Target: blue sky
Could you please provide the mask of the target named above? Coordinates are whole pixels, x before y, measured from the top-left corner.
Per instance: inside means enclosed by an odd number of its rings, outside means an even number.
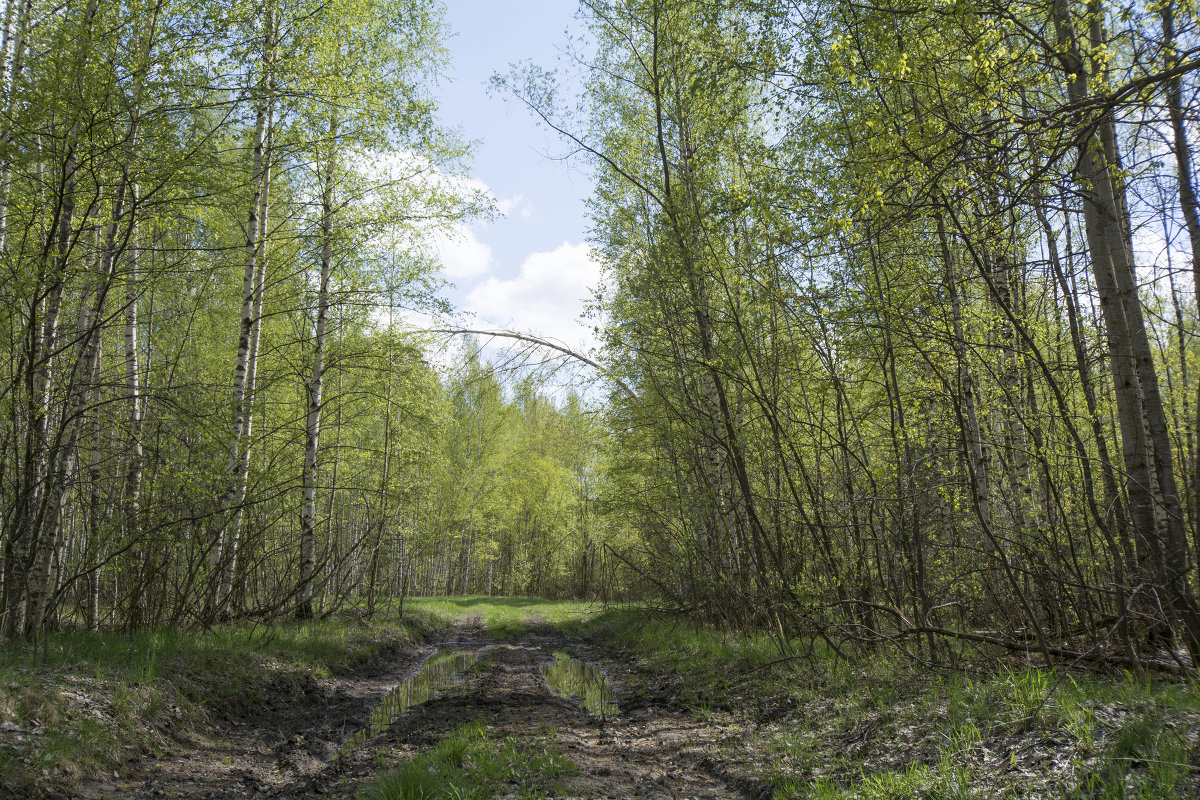
[[[457,239],[441,246],[446,277],[456,285],[444,294],[478,326],[506,327],[557,338],[571,346],[590,346],[589,326],[576,322],[591,287],[597,283],[598,269],[588,256],[585,240],[587,224],[585,203],[592,186],[581,162],[555,159],[567,151],[567,145],[536,123],[532,115],[515,100],[489,88],[493,72],[507,72],[511,63],[527,60],[553,69],[567,40],[566,29],[577,28],[572,0],[447,0],[447,23],[454,35],[447,43],[452,55],[447,79],[439,89],[440,115],[446,125],[459,128],[468,140],[478,140],[470,175],[489,189],[505,216],[494,221],[466,226]]]

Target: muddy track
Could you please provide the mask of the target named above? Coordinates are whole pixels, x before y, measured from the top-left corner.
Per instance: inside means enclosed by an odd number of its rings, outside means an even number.
[[[223,721],[207,736],[188,739],[174,757],[135,766],[128,777],[90,783],[77,795],[85,800],[162,797],[189,800],[280,800],[315,796],[352,797],[380,770],[378,757],[384,750],[390,758],[422,752],[466,723],[485,724],[489,737],[522,739],[552,733],[564,755],[578,767],[578,773],[562,782],[558,796],[577,798],[753,798],[768,796],[757,783],[727,772],[713,755],[719,745],[739,739],[736,731],[700,721],[671,707],[671,701],[650,690],[650,682],[620,658],[600,647],[567,639],[554,628],[539,626],[515,640],[490,641],[478,625],[468,623],[451,630],[441,645],[478,653],[480,660],[462,674],[452,687],[406,712],[385,729],[338,758],[333,758],[348,737],[367,723],[371,712],[393,687],[414,674],[424,660],[439,649],[438,643],[395,653],[381,674],[330,679],[273,696],[243,718]],[[606,721],[593,717],[574,701],[553,696],[540,669],[560,650],[602,668],[612,683],[620,714]]]

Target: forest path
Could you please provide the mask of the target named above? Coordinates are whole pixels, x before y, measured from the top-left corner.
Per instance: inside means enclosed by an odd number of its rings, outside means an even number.
[[[469,723],[483,724],[488,740],[538,748],[550,741],[553,748],[575,766],[571,775],[557,780],[550,796],[569,798],[724,798],[756,796],[756,786],[723,773],[711,755],[720,744],[740,738],[735,730],[703,722],[671,705],[632,664],[603,648],[567,637],[561,631],[532,619],[528,631],[499,642],[490,638],[477,618],[457,624],[441,642],[391,654],[389,667],[375,675],[346,676],[303,687],[283,687],[241,718],[223,721],[211,737],[193,737],[176,757],[135,766],[129,777],[87,784],[79,797],[89,800],[135,797],[228,800],[278,800],[319,796],[351,798],[398,762],[425,752]],[[476,653],[479,659],[433,699],[410,708],[381,733],[370,736],[335,759],[340,747],[370,719],[371,710],[436,652]],[[603,721],[584,710],[577,701],[552,695],[540,668],[562,652],[602,669],[614,687],[619,714]],[[524,786],[497,786],[496,797],[519,797]]]

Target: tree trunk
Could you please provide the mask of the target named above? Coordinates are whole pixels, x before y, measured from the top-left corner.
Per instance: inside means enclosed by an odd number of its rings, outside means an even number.
[[[311,618],[316,542],[315,530],[318,453],[323,381],[325,366],[325,350],[333,251],[333,191],[336,166],[336,148],[337,124],[336,115],[331,115],[328,133],[328,151],[326,155],[322,195],[321,235],[322,241],[320,280],[317,297],[317,308],[311,376],[308,387],[308,410],[306,422],[306,447],[303,479],[304,505],[301,524],[300,547],[300,578],[297,595],[296,615],[300,618]]]
[[[228,483],[222,500],[218,531],[210,555],[210,577],[211,581],[209,619],[228,617],[236,567],[240,530],[243,519],[249,473],[255,379],[266,265],[265,232],[271,177],[269,144],[273,129],[274,111],[271,97],[259,97],[256,113],[252,172],[254,189],[247,218],[241,318],[238,352],[234,375],[232,397],[232,440],[226,474]],[[263,70],[268,73],[272,16],[268,14],[266,47]],[[269,85],[269,79],[264,73],[263,86]]]
[[[9,0],[6,5],[3,34],[3,41],[0,45],[0,90],[3,94],[3,115],[11,116],[14,106],[14,90],[23,71],[27,46],[27,36],[32,16],[33,0]],[[5,158],[0,166],[0,254],[5,250],[8,221],[8,201],[11,184],[12,163]],[[6,144],[12,141],[12,130],[5,130],[0,139],[0,143]],[[12,34],[12,19],[14,7],[18,7],[16,33]]]
[[[1129,505],[1135,536],[1147,563],[1138,563],[1141,576],[1164,595],[1162,604],[1171,616],[1167,624],[1183,623],[1187,644],[1194,655],[1200,654],[1200,618],[1188,581],[1190,560],[1176,485],[1167,426],[1139,296],[1123,198],[1112,174],[1120,165],[1112,111],[1106,111],[1091,136],[1079,137],[1077,170],[1082,184],[1084,217],[1096,288],[1100,297],[1113,376],[1128,480]],[[1088,73],[1083,60],[1067,0],[1054,0],[1055,26],[1071,102],[1083,106],[1088,98]],[[1103,45],[1102,8],[1094,1],[1089,7],[1089,34],[1093,48]],[[1147,598],[1149,610],[1159,604]],[[1093,63],[1093,74],[1101,70]]]
[[[1167,82],[1167,103],[1173,134],[1173,149],[1175,157],[1180,208],[1184,217],[1190,245],[1194,289],[1197,303],[1200,309],[1200,208],[1194,183],[1192,156],[1186,130],[1182,78],[1176,75]],[[1167,2],[1162,6],[1161,13],[1164,36],[1163,44],[1165,67],[1169,69],[1177,65],[1178,56],[1174,26],[1175,3]],[[1193,514],[1200,515],[1200,451],[1192,455],[1195,472],[1191,477],[1192,504]],[[1200,527],[1193,530],[1193,549],[1200,565]],[[1200,384],[1197,385],[1195,430],[1200,435]],[[1186,353],[1181,351],[1181,362],[1186,364]],[[1200,438],[1196,444],[1200,448]]]
[[[967,460],[971,474],[975,509],[985,538],[992,548],[1001,569],[1010,588],[1019,601],[1027,622],[1033,629],[1042,652],[1048,663],[1051,659],[1044,632],[1037,616],[1033,611],[997,534],[991,504],[991,487],[988,462],[984,450],[975,394],[974,380],[967,363],[966,342],[962,319],[961,299],[958,290],[953,258],[942,215],[938,214],[935,219],[944,266],[946,288],[951,300],[954,343],[959,379],[959,394],[965,416],[963,433]]]

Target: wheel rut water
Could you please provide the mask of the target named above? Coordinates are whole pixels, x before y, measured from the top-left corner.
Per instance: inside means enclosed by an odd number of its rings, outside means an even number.
[[[759,792],[747,792],[735,777],[713,775],[713,753],[734,734],[727,728],[664,708],[635,702],[623,703],[623,681],[637,677],[629,666],[606,651],[563,639],[533,636],[515,643],[497,643],[480,649],[477,663],[463,674],[455,690],[409,710],[375,741],[384,758],[404,759],[425,751],[467,724],[479,724],[496,740],[552,736],[563,755],[579,768],[575,775],[562,781],[553,796],[567,798],[641,798],[659,800],[690,798],[734,798],[758,796]]]
[[[477,651],[465,651],[448,647],[442,647],[424,661],[419,671],[390,691],[372,712],[368,725],[361,728],[346,740],[335,755],[335,759],[343,757],[372,737],[382,733],[403,714],[413,707],[426,702],[455,685],[463,671],[473,665],[479,658]]]
[[[462,642],[440,644],[437,650],[423,662],[418,672],[391,690],[372,711],[369,723],[352,734],[337,751],[334,758],[342,758],[373,737],[384,732],[409,710],[436,698],[461,683],[461,673],[476,664],[484,652],[496,645],[477,646],[468,650]],[[602,720],[613,719],[619,712],[612,685],[600,667],[573,657],[561,650],[554,650],[549,661],[539,666],[551,694],[577,702],[591,715]],[[522,643],[516,647],[545,653],[546,648]]]
[[[600,667],[574,658],[563,652],[554,652],[553,662],[541,665],[541,672],[552,692],[559,696],[577,699],[587,712],[603,720],[610,719],[618,715],[619,710],[611,683]]]

